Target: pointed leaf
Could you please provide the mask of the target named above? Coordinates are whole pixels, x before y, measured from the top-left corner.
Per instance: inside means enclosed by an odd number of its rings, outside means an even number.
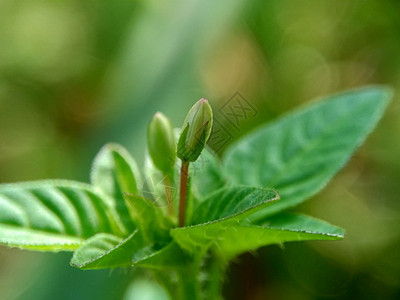
[[[127,267],[132,266],[132,255],[137,251],[145,247],[145,242],[143,237],[139,230],[135,230],[132,234],[125,239],[109,234],[101,233],[94,236],[89,239],[75,252],[71,261],[71,265],[84,270],[91,269],[98,269],[122,267]]]
[[[126,202],[124,197],[124,193],[138,194],[141,186],[140,174],[136,163],[125,148],[116,144],[107,144],[99,152],[94,161],[91,176],[91,180],[92,184],[114,199],[117,211],[119,214],[126,229],[126,234],[131,233],[135,227],[132,217],[132,213],[129,206]]]
[[[193,253],[207,250],[220,236],[225,230],[225,228],[229,228],[238,224],[251,214],[261,209],[265,209],[269,205],[279,199],[277,192],[271,189],[267,189],[246,187],[236,187],[234,188],[222,189],[216,192],[201,203],[194,212],[192,223],[197,225],[175,228],[170,231],[171,235],[181,247]]]
[[[283,244],[284,242],[314,240],[338,240],[343,239],[345,233],[343,229],[318,219],[303,215],[288,213],[281,213],[270,218],[259,226],[251,225],[244,225],[228,229],[222,234],[218,240],[217,248],[228,256],[233,257],[244,252],[255,250],[260,247],[272,244]]]
[[[345,164],[375,126],[385,110],[391,97],[390,90],[379,87],[368,87],[339,94],[306,106],[271,123],[249,134],[235,143],[228,149],[224,158],[225,173],[229,175],[233,184],[241,184],[264,187],[275,187],[279,192],[282,200],[275,205],[257,214],[255,218],[261,218],[296,205],[320,191],[326,184]]]
[[[121,236],[121,224],[110,200],[103,195],[99,194],[88,185],[70,181],[54,181],[42,181],[17,184],[6,184],[0,185],[0,243],[13,247],[35,250],[49,251],[74,250],[87,238],[99,232],[112,233]]]
[[[250,214],[265,208],[279,199],[278,193],[274,190],[270,189],[247,187],[233,187],[231,188],[224,188],[214,193],[198,205],[194,212],[191,224],[198,224],[216,221],[221,221],[225,219],[230,219],[241,220]]]
[[[313,233],[323,233],[327,235],[335,236],[339,236],[343,237],[345,233],[343,229],[339,227],[332,225],[327,222],[306,215],[284,212],[281,213],[268,218],[263,222],[259,225],[266,227],[276,229],[280,229],[300,231],[308,232]]]
[[[287,215],[270,221],[262,226],[241,223],[243,224],[231,222],[218,222],[203,226],[196,226],[173,230],[172,234],[182,247],[190,251],[198,251],[204,249],[205,245],[209,247],[214,245],[215,249],[223,255],[226,259],[230,259],[244,252],[255,250],[260,247],[272,244],[280,244],[291,241],[320,240],[335,240],[342,239],[344,235],[344,231],[339,228],[322,221],[305,216]]]

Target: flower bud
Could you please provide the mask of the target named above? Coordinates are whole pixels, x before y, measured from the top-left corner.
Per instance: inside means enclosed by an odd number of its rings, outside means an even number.
[[[193,106],[188,113],[183,125],[183,130],[179,139],[177,155],[182,161],[193,162],[197,160],[205,146],[205,145],[209,138],[211,133],[213,120],[213,116],[211,107],[206,99],[202,98],[197,102]]]
[[[167,174],[171,173],[173,169],[175,164],[176,154],[176,144],[175,140],[174,131],[170,121],[166,116],[159,112],[157,112],[154,116],[148,127],[148,131],[147,135],[148,141],[148,148],[149,154],[154,164],[162,173]]]

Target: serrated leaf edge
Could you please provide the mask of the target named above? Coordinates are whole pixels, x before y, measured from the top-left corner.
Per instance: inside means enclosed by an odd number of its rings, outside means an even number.
[[[212,224],[224,221],[231,219],[234,221],[233,219],[238,216],[243,214],[248,213],[252,210],[257,208],[262,205],[266,204],[280,200],[279,192],[276,189],[272,188],[254,187],[258,190],[271,190],[275,192],[277,196],[257,205],[244,210],[240,212],[220,219],[207,222],[198,224],[190,225],[182,227],[171,228],[174,229],[172,230],[179,229],[189,228]],[[210,194],[207,198],[210,198],[215,194],[219,193],[222,190],[227,188],[225,187],[222,188]],[[238,185],[234,187],[237,188],[241,188],[239,187],[247,188],[255,188],[247,186]],[[197,212],[194,210],[193,215]]]
[[[134,235],[138,234],[139,230],[137,228],[135,231],[131,233],[131,234],[118,244],[114,247],[110,249],[102,254],[83,264],[79,265],[72,262],[75,256],[75,252],[70,262],[70,265],[74,267],[81,268],[85,267],[94,262],[109,254],[117,249],[121,246],[128,242]]]

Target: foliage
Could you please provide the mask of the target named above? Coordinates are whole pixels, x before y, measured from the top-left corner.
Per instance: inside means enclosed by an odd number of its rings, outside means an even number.
[[[137,266],[149,268],[174,299],[215,299],[221,297],[220,287],[225,269],[231,259],[244,252],[254,250],[266,245],[305,240],[338,240],[344,237],[345,230],[308,216],[282,211],[301,203],[320,191],[335,174],[340,170],[376,125],[389,101],[391,93],[388,89],[380,87],[368,87],[339,94],[306,106],[256,130],[230,146],[221,162],[209,151],[203,151],[202,156],[208,163],[206,167],[191,175],[192,179],[189,187],[185,226],[177,228],[177,216],[169,214],[161,203],[145,198],[141,176],[134,160],[122,146],[111,144],[105,146],[94,161],[90,184],[67,181],[44,181],[0,185],[0,242],[11,247],[43,251],[75,251],[70,265],[83,269],[94,269]],[[161,176],[153,172],[151,176]]]

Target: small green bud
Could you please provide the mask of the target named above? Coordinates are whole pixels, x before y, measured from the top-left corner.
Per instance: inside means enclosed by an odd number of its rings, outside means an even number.
[[[148,148],[149,154],[156,168],[165,174],[170,174],[174,168],[176,157],[176,144],[175,140],[174,131],[171,123],[167,117],[158,111],[154,116],[151,122],[149,123],[147,135],[148,141]]]
[[[211,107],[206,99],[203,98],[196,102],[188,113],[183,125],[183,130],[179,139],[177,155],[182,161],[193,162],[197,160],[204,148],[210,136],[212,128],[213,116]]]

